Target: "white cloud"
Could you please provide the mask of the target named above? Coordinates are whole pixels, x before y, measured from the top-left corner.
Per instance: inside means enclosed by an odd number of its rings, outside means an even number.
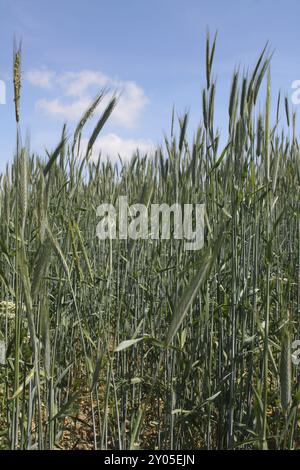
[[[54,71],[33,69],[26,74],[27,79],[32,85],[47,89],[51,88],[56,90],[58,96],[54,99],[44,98],[39,100],[36,104],[36,109],[43,112],[47,115],[57,119],[72,121],[77,121],[88,107],[96,93],[104,88],[110,89],[110,91],[98,107],[98,115],[102,111],[114,92],[120,95],[118,103],[111,117],[111,122],[123,127],[132,128],[136,123],[140,117],[141,113],[149,101],[143,89],[133,81],[124,81],[109,77],[100,71],[86,70],[78,72],[66,72],[58,75]]]
[[[66,95],[69,96],[79,97],[85,95],[90,87],[95,85],[101,88],[107,86],[111,81],[111,79],[102,73],[103,72],[88,70],[77,72],[66,72],[61,75],[57,77],[57,82],[64,90]]]
[[[109,90],[99,105],[96,114],[100,115],[115,92],[119,99],[109,122],[124,128],[132,128],[138,121],[145,107],[149,102],[144,90],[133,81],[124,81],[110,77],[98,70],[84,70],[77,72],[65,72],[60,74],[50,70],[40,69],[29,70],[25,76],[28,81],[35,86],[51,92],[44,96],[36,102],[36,110],[40,113],[58,120],[77,123],[92,101],[98,91],[105,89]],[[107,157],[113,161],[118,161],[118,155],[127,162],[138,149],[141,154],[153,154],[155,146],[150,139],[142,139],[123,138],[114,133],[100,135],[93,147],[92,159],[98,159],[100,152],[103,158]],[[81,149],[84,155],[88,140],[84,136],[81,142]]]
[[[123,161],[129,161],[135,152],[139,150],[140,154],[145,155],[153,154],[155,147],[153,142],[149,139],[124,139],[113,133],[110,133],[98,138],[93,148],[92,154],[92,158],[96,160],[98,159],[100,153],[103,158],[109,157],[110,160],[114,161],[118,161],[118,155],[120,155]],[[82,144],[82,149],[85,149],[87,145],[87,139],[83,139]]]
[[[144,92],[142,88],[141,88],[133,82],[125,82],[123,85],[123,89],[118,104],[115,109],[113,118],[120,124],[126,127],[133,127],[134,124],[138,119],[143,109],[148,103],[149,101]]]
[[[76,101],[69,103],[64,103],[59,99],[57,98],[53,100],[42,99],[36,102],[36,109],[43,112],[48,115],[64,120],[71,121],[80,119],[85,110],[87,109],[91,102],[88,98],[82,98]]]
[[[26,79],[32,84],[39,87],[44,88],[50,88],[53,86],[54,82],[55,74],[53,71],[47,70],[41,69],[43,70],[34,69],[29,71],[28,71],[25,76]]]

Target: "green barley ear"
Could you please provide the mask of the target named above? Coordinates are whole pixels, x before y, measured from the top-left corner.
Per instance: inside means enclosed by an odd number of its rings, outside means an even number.
[[[213,42],[212,47],[210,47],[210,36],[209,31],[207,31],[206,38],[206,86],[208,91],[211,85],[211,74],[214,56],[215,52],[217,36],[217,31],[215,34]]]
[[[230,95],[229,110],[229,131],[231,135],[231,132],[234,127],[236,115],[236,111],[238,98],[238,76],[239,78],[238,72],[234,72],[232,83]]]
[[[276,123],[279,123],[280,114],[280,110],[281,96],[281,92],[279,91],[278,95],[277,104],[276,119]]]
[[[13,58],[13,76],[14,92],[15,112],[16,122],[19,123],[20,117],[20,107],[21,85],[21,45],[20,43],[18,47],[17,48],[15,44]]]
[[[88,158],[91,154],[92,149],[95,142],[101,130],[113,111],[117,103],[117,97],[115,96],[114,95],[103,112],[96,126],[93,131],[91,136],[88,142],[86,154],[86,158]]]
[[[241,95],[240,106],[240,115],[242,119],[244,117],[246,112],[247,112],[247,102],[246,98],[247,92],[247,77],[245,77],[243,78]]]
[[[257,129],[256,156],[261,156],[262,152],[263,144],[262,146],[264,134],[263,121],[261,113],[258,117],[257,124]]]
[[[38,225],[38,231],[41,243],[45,242],[46,234],[47,217],[48,205],[49,202],[48,197],[48,193],[46,188],[44,176],[43,172],[40,172],[40,174],[36,184],[37,199],[36,210]]]
[[[247,99],[248,105],[252,105],[254,98],[254,93],[255,83],[258,78],[256,77],[260,76],[260,71],[261,71],[265,68],[265,64],[267,60],[267,59],[263,60],[265,57],[266,51],[268,46],[268,42],[262,51],[260,55],[249,82],[248,90],[247,95]]]
[[[285,100],[285,107],[286,117],[288,128],[290,125],[290,116],[289,105],[288,98],[286,95]]]
[[[265,124],[265,146],[264,150],[266,158],[265,163],[265,171],[266,183],[270,183],[270,120],[271,98],[271,80],[270,69],[268,70],[267,89],[266,105]]]
[[[21,221],[22,234],[24,235],[25,224],[28,204],[28,157],[26,148],[23,148],[20,153],[19,170],[20,175],[19,178],[19,202]]]
[[[208,113],[207,109],[206,94],[205,90],[203,90],[202,95],[202,102],[203,120],[205,129],[209,128],[208,127]]]
[[[283,332],[282,337],[281,344],[280,367],[280,377],[281,399],[281,406],[286,413],[291,403],[291,379],[292,381],[291,374],[291,344],[290,333],[288,327],[286,327]]]
[[[106,93],[106,90],[102,90],[82,116],[78,124],[74,133],[72,148],[73,153],[75,148],[76,143],[79,139],[81,132],[83,128],[87,122],[93,115],[96,109],[101,101],[104,97]]]
[[[209,33],[207,30],[206,45],[206,73],[207,89],[209,89],[210,85],[210,38]]]

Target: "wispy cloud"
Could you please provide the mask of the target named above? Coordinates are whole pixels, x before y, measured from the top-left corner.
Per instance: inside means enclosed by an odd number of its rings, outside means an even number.
[[[132,128],[137,122],[140,117],[141,113],[149,101],[143,89],[133,81],[124,81],[109,77],[100,71],[86,70],[75,72],[67,72],[60,74],[55,73],[54,71],[41,69],[35,69],[27,72],[26,77],[29,82],[33,85],[45,89],[52,89],[57,93],[57,97],[53,98],[45,97],[37,101],[36,106],[37,110],[47,115],[57,119],[72,121],[77,121],[86,109],[99,89],[106,88],[110,90],[98,109],[98,113],[101,112],[113,93],[117,93],[119,96],[118,104],[112,116],[111,122],[123,127]]]
[[[52,88],[55,75],[56,74],[52,71],[40,69],[41,70],[35,69],[28,71],[25,76],[26,79],[32,84],[39,87],[46,89]]]
[[[88,70],[77,72],[66,72],[56,77],[57,84],[61,86],[67,96],[72,96],[77,97],[84,96],[89,90],[93,86],[104,87],[113,82],[110,78],[101,72],[98,71]]]
[[[63,102],[61,99],[57,98],[52,100],[44,99],[39,100],[36,104],[36,109],[43,112],[48,115],[52,117],[58,118],[65,121],[77,121],[88,107],[92,101],[88,98],[81,98],[75,101],[68,103]]]

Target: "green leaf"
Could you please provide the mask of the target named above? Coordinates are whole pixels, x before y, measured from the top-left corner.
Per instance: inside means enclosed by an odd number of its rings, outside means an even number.
[[[214,248],[211,254],[206,255],[203,260],[202,265],[188,286],[185,290],[176,308],[167,334],[166,341],[166,346],[169,346],[181,325],[186,315],[201,287],[207,279],[210,273],[214,263],[218,255],[223,239],[222,235],[224,231],[223,227],[218,233],[217,240]]]
[[[118,352],[122,351],[131,347],[139,342],[145,338],[144,337],[140,338],[134,339],[122,341],[115,349],[114,352]]]

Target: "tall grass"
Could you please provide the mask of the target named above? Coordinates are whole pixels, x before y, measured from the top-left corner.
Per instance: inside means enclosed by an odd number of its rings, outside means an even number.
[[[86,151],[81,146],[81,133],[105,95],[101,92],[80,121],[72,139],[67,139],[65,127],[56,149],[44,159],[30,153],[29,146],[21,144],[20,119],[21,54],[18,48],[14,55],[14,75],[17,130],[17,147],[14,161],[1,176],[0,203],[0,275],[1,287],[0,334],[7,347],[5,364],[0,366],[0,447],[5,448],[41,449],[70,448],[121,449],[158,448],[162,449],[211,448],[299,448],[299,369],[291,365],[291,340],[299,337],[300,286],[299,271],[300,246],[299,237],[299,142],[295,133],[295,115],[291,115],[286,100],[283,110],[279,98],[275,107],[271,100],[270,60],[265,47],[251,73],[234,72],[228,107],[228,143],[220,149],[220,135],[214,121],[216,85],[213,73],[216,39],[211,44],[208,36],[206,46],[206,83],[202,93],[203,118],[191,142],[187,138],[188,115],[179,118],[177,137],[173,118],[171,135],[152,157],[135,154],[128,165],[92,158],[93,144],[117,103],[115,96],[105,110],[92,133]],[[115,203],[120,195],[126,195],[131,203],[205,203],[205,247],[199,251],[184,251],[183,240],[119,240],[99,242],[96,237],[96,207],[103,202]],[[277,111],[275,123],[271,118],[274,107]],[[259,102],[266,102],[262,114]]]

